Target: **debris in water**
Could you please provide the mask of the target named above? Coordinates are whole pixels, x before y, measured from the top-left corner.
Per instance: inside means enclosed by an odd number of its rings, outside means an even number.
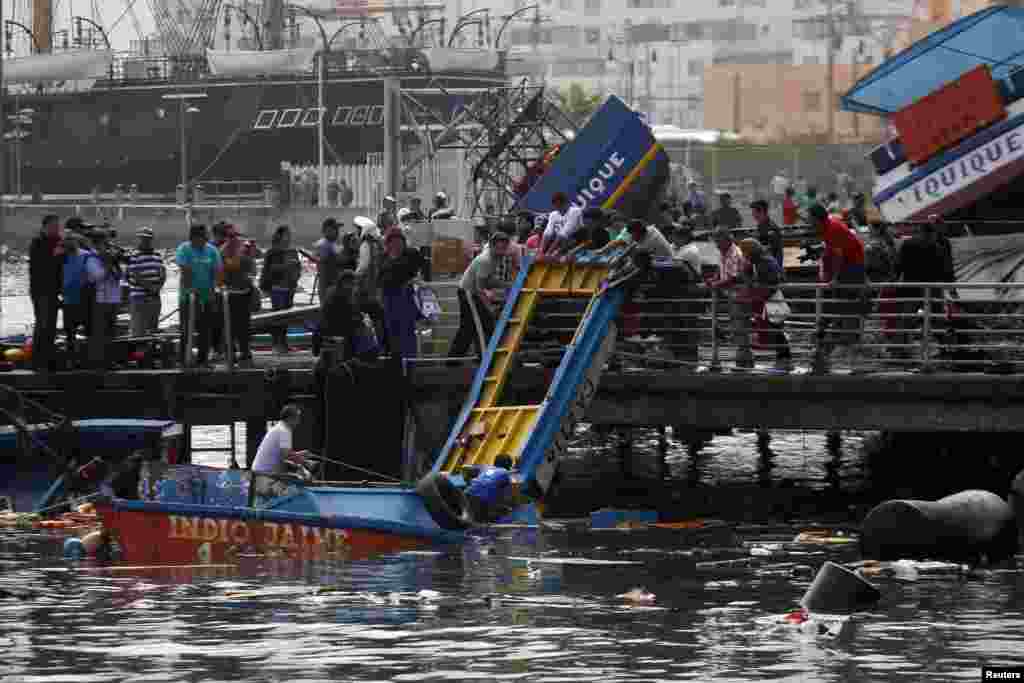
[[[656,595],[647,591],[641,587],[637,587],[625,593],[617,595],[617,598],[636,603],[643,604],[653,603],[656,599]]]

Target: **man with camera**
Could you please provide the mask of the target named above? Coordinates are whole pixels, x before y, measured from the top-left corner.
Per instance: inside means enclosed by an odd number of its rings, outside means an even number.
[[[117,313],[121,303],[121,288],[127,254],[121,248],[112,242],[113,232],[106,228],[92,228],[90,235],[98,258],[90,258],[85,261],[86,278],[95,288],[95,300],[92,310],[91,327],[88,348],[88,364],[94,369],[105,369],[108,365],[104,355],[107,344],[114,336]]]
[[[153,248],[154,233],[150,227],[142,227],[135,233],[139,240],[138,249],[127,261],[127,277],[130,287],[129,294],[130,332],[132,336],[139,337],[155,333],[158,328],[161,310],[161,291],[166,279],[167,272],[161,256]]]

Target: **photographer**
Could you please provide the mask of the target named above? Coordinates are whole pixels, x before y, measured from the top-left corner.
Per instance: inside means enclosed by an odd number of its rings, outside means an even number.
[[[161,310],[161,290],[166,280],[166,268],[161,257],[153,248],[154,231],[148,227],[141,227],[136,234],[139,240],[138,250],[129,258],[127,265],[127,278],[130,285],[129,304],[131,326],[130,331],[131,335],[137,337],[148,335],[157,332]]]
[[[105,357],[105,346],[114,335],[117,312],[121,304],[121,285],[123,277],[123,251],[110,242],[111,232],[101,228],[92,230],[91,236],[98,258],[88,258],[85,262],[87,281],[95,285],[95,299],[92,309],[91,326],[88,350],[89,365],[94,369],[104,369],[108,367]]]

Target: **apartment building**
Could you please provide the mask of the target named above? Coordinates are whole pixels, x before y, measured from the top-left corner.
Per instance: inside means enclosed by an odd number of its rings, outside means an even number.
[[[830,35],[834,68],[834,88],[838,93],[891,53],[964,11],[972,11],[986,0],[535,0],[456,0],[448,4],[449,21],[479,9],[480,25],[468,24],[456,35],[455,44],[473,46],[495,34],[509,15],[537,3],[540,11],[526,10],[506,24],[498,47],[510,49],[511,69],[563,89],[576,82],[592,93],[616,93],[657,124],[670,124],[686,128],[733,128],[736,107],[718,104],[735,84],[736,73],[751,91],[740,95],[749,113],[759,97],[767,93],[763,83],[782,83],[788,75],[805,84],[822,81],[822,118],[828,97],[823,93]],[[860,119],[843,122],[852,136],[868,123]],[[709,78],[728,81],[711,86],[717,104],[708,107]],[[792,115],[792,103],[778,108],[780,121]],[[797,98],[814,108],[814,94]],[[817,121],[813,110],[797,120]],[[778,129],[775,121],[766,123],[762,129]],[[813,87],[801,86],[795,89],[812,93]],[[760,124],[758,117],[751,117],[750,125]]]

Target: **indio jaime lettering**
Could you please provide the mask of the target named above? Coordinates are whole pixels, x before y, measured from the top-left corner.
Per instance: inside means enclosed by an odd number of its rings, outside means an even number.
[[[241,545],[252,544],[269,547],[292,548],[309,548],[327,550],[342,548],[348,545],[350,538],[349,530],[314,527],[305,525],[270,522],[247,522],[240,520],[218,519],[170,515],[168,539]]]

